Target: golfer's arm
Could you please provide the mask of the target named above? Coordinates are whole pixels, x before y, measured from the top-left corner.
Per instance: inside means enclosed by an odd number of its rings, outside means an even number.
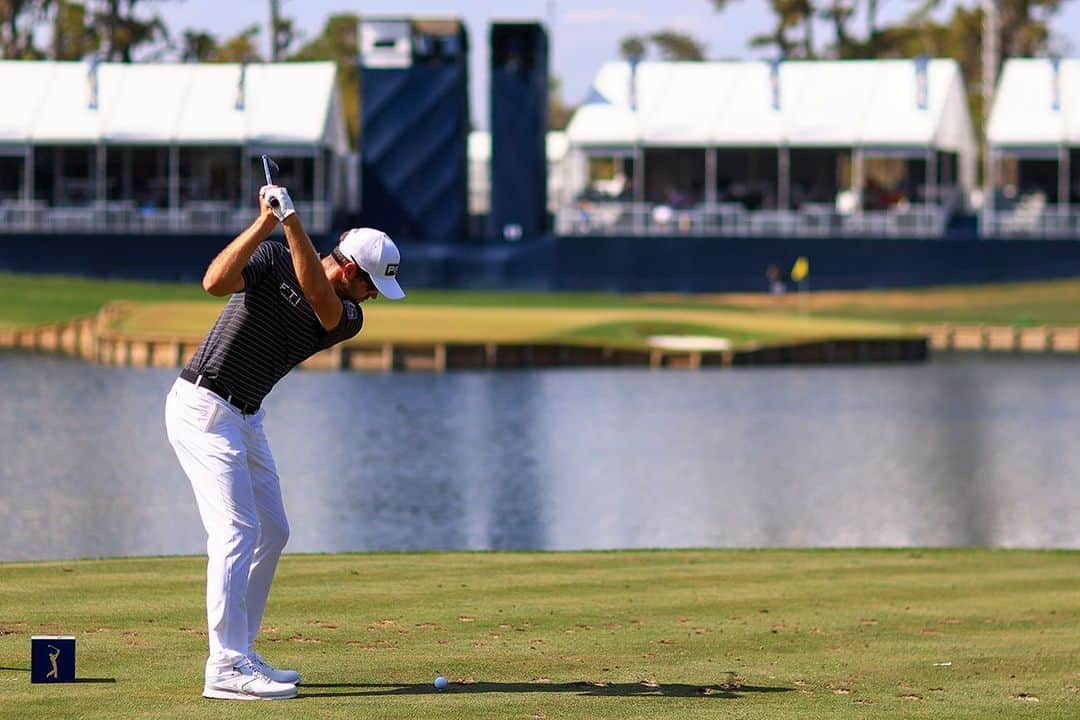
[[[239,235],[215,257],[207,269],[202,282],[205,292],[215,296],[222,296],[242,291],[246,285],[242,271],[259,244],[270,235],[277,223],[276,218],[270,213],[261,213],[256,221]]]
[[[313,309],[324,329],[329,330],[338,326],[343,310],[343,305],[326,276],[324,269],[316,251],[301,223],[298,215],[294,213],[284,220],[284,233],[290,248],[295,272],[305,298]]]

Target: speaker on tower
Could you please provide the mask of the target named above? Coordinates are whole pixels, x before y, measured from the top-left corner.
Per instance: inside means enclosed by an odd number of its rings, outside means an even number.
[[[491,143],[491,220],[494,237],[512,241],[546,232],[548,228],[546,139],[548,102],[548,46],[546,32],[541,24],[533,22],[501,23],[492,23],[490,35],[491,50],[490,121]]]

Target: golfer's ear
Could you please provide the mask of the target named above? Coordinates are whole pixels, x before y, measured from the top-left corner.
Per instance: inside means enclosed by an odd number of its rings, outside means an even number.
[[[356,277],[358,266],[354,262],[348,261],[342,267],[342,272],[346,280],[351,282]]]

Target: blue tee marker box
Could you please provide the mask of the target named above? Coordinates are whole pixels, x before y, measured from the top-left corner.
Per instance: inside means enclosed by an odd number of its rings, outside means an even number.
[[[75,681],[76,641],[75,636],[52,636],[36,635],[31,637],[31,683],[69,683]]]

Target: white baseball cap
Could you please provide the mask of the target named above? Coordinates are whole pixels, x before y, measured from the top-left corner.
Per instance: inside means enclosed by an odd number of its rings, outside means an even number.
[[[385,297],[391,300],[397,300],[405,297],[405,293],[398,283],[396,278],[400,262],[400,253],[395,244],[385,232],[372,228],[354,228],[345,233],[340,240],[338,248],[343,255],[354,262],[370,276],[377,290]]]

